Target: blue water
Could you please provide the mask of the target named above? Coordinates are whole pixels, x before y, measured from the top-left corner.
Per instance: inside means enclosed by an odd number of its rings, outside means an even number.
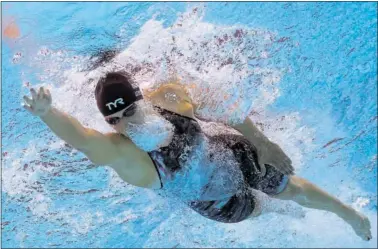
[[[201,71],[207,84],[238,94],[249,85],[236,77],[248,77],[233,67],[227,71],[206,64],[206,59],[216,64],[217,57],[247,58],[242,67],[250,69],[261,68],[264,73],[253,78],[264,83],[253,86],[255,95],[242,99],[244,107],[250,105],[261,114],[251,117],[262,124],[265,133],[274,141],[280,144],[292,159],[299,175],[308,179],[367,215],[372,223],[372,234],[377,232],[377,3],[368,2],[294,3],[182,3],[178,2],[158,3],[84,3],[65,2],[39,3],[2,3],[2,31],[13,20],[20,27],[21,37],[17,39],[2,39],[2,247],[258,247],[377,247],[377,236],[369,242],[364,242],[354,235],[353,231],[335,216],[324,212],[305,209],[306,217],[300,219],[274,214],[269,214],[237,224],[222,224],[207,220],[178,203],[172,203],[151,191],[136,188],[122,182],[110,168],[93,168],[83,155],[67,146],[51,133],[43,123],[23,110],[20,105],[23,95],[28,93],[27,82],[31,85],[44,84],[51,89],[55,105],[76,117],[86,125],[101,130],[108,129],[96,112],[91,90],[86,90],[85,79],[89,75],[80,73],[90,62],[90,56],[102,49],[124,51],[138,62],[161,57],[162,51],[170,51],[169,39],[173,33],[178,37],[190,37],[180,42],[181,49],[218,35],[233,34],[239,29],[257,33],[229,44],[225,54],[215,47],[210,46],[197,55],[185,49],[191,59],[190,63],[177,59],[183,73],[189,72],[190,64],[197,64],[208,72]],[[136,76],[150,84],[165,69],[156,69],[144,79],[142,74]],[[240,50],[250,41],[257,57]],[[77,100],[85,104],[77,106]]]

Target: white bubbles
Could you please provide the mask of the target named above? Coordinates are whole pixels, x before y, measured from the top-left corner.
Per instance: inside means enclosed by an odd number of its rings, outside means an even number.
[[[155,150],[168,145],[172,139],[174,134],[174,128],[172,124],[168,121],[156,113],[151,111],[152,107],[144,103],[144,101],[139,101],[137,104],[137,109],[135,115],[140,118],[135,122],[129,120],[125,129],[125,133],[135,144],[139,148],[147,152]]]
[[[179,157],[185,157],[185,162],[180,170],[174,173],[170,179],[164,183],[164,191],[169,195],[184,201],[192,201],[194,200],[207,201],[223,199],[233,196],[241,189],[244,183],[242,173],[239,169],[239,164],[235,159],[232,151],[223,144],[218,144],[212,140],[210,140],[202,134],[199,138],[199,143],[188,148],[189,153],[185,154],[185,152]]]
[[[146,22],[141,29],[139,35],[133,38],[131,43],[127,49],[114,58],[113,64],[98,70],[108,70],[116,68],[124,68],[132,64],[140,70],[133,75],[143,88],[154,87],[170,77],[178,77],[182,83],[186,85],[193,99],[200,107],[197,114],[215,121],[234,122],[239,122],[247,116],[256,97],[261,94],[260,84],[270,85],[279,81],[281,75],[280,71],[274,68],[260,66],[266,58],[275,34],[266,30],[255,29],[239,26],[219,26],[203,21],[204,7],[198,7],[190,10],[181,15],[172,26],[165,28],[162,22],[153,19]],[[274,94],[270,103],[279,95]],[[256,61],[256,64],[249,65],[251,61]],[[273,90],[278,91],[277,87]]]
[[[114,70],[125,70],[131,72],[142,89],[154,88],[170,77],[178,77],[188,90],[195,103],[200,105],[196,114],[209,120],[224,122],[228,124],[239,122],[251,114],[254,122],[270,139],[279,144],[292,160],[296,169],[300,169],[308,159],[308,153],[314,149],[315,128],[302,125],[300,113],[294,112],[275,114],[267,109],[281,94],[279,84],[287,69],[276,68],[269,60],[274,56],[271,50],[276,34],[269,30],[251,28],[239,25],[229,26],[216,25],[203,20],[205,8],[201,6],[182,13],[171,26],[165,27],[162,21],[151,19],[143,25],[128,47],[122,48],[122,52],[107,63],[89,72],[85,70],[90,63],[90,57],[77,55],[63,50],[53,50],[45,46],[38,48],[33,58],[26,58],[24,53],[15,55],[16,62],[28,62],[34,71],[22,74],[22,81],[41,84],[51,89],[53,105],[72,115],[85,125],[103,132],[113,131],[97,109],[93,93],[97,79],[106,72]],[[52,220],[64,217],[63,221],[58,220],[53,226],[60,226],[67,221],[69,234],[83,235],[103,229],[117,231],[117,225],[122,226],[122,237],[125,241],[133,237],[149,236],[144,245],[148,247],[233,247],[284,247],[290,245],[301,247],[314,245],[318,247],[343,246],[347,245],[376,247],[376,240],[365,244],[354,237],[353,232],[338,218],[320,211],[306,210],[306,217],[291,217],[269,214],[237,224],[221,224],[206,219],[172,199],[146,198],[146,192],[123,182],[113,170],[105,170],[104,176],[108,176],[106,189],[100,189],[99,195],[88,195],[104,214],[94,215],[99,210],[83,210],[88,199],[84,196],[70,204],[64,204],[63,209],[70,210],[76,206],[72,212],[61,210],[57,216],[45,216]],[[46,149],[45,137],[37,134],[27,146],[26,154],[9,152],[9,159],[3,160],[3,191],[12,198],[36,199],[24,205],[34,210],[33,214],[41,218],[60,201],[62,196],[52,195],[56,190],[50,191],[57,183],[47,184],[53,177],[45,167],[28,163],[34,160],[45,160],[39,157],[37,149]],[[212,147],[213,145],[204,144],[191,154],[187,170],[178,175],[170,187],[182,192],[177,194],[187,199],[198,198],[212,198],[220,192],[230,196],[237,187],[233,163],[229,158],[230,151]],[[168,125],[151,116],[147,126],[135,125],[135,143],[145,150],[150,151],[167,138],[169,133]],[[349,177],[348,182],[344,182],[337,191],[338,197],[360,209],[364,209],[373,201],[361,195],[363,190],[355,188]],[[225,132],[239,134],[221,124],[200,122],[203,129],[207,134],[216,135]],[[206,186],[217,164],[227,169],[221,177],[215,181],[207,193],[192,191]],[[268,202],[270,208],[276,208],[295,216],[300,210],[274,202]],[[318,180],[326,178],[333,186],[332,173],[348,175],[348,172],[328,172],[320,167]],[[87,178],[88,171],[84,170],[67,178],[76,184],[81,183]],[[102,230],[98,247],[102,247],[113,237]],[[206,161],[203,156],[204,147],[208,152],[217,151],[213,162]],[[57,142],[49,146],[50,151],[64,148],[63,143]],[[373,235],[376,231],[376,212],[370,212],[369,216],[373,222]],[[71,156],[64,154],[67,158],[53,157],[58,163]],[[70,170],[79,170],[75,162],[70,164]],[[21,231],[17,236],[21,241],[27,234]],[[91,179],[94,183],[101,178],[100,174]],[[49,178],[40,184],[41,175]],[[159,209],[156,202],[162,202],[165,206]],[[143,234],[142,230],[152,230],[151,234]],[[156,221],[156,225],[150,225],[151,220]],[[37,72],[37,79],[31,77]],[[136,247],[141,247],[140,243],[135,243]],[[121,30],[120,35],[127,34]],[[62,168],[68,167],[63,163]]]
[[[229,123],[242,122],[252,109],[260,111],[264,109],[279,96],[279,89],[277,84],[282,76],[282,71],[269,63],[269,52],[276,34],[267,30],[255,29],[243,26],[222,26],[209,23],[203,21],[205,7],[200,5],[180,15],[172,26],[164,27],[163,22],[152,19],[147,21],[140,30],[139,34],[131,40],[131,44],[109,62],[89,72],[80,72],[86,65],[91,63],[89,57],[73,56],[63,51],[51,51],[45,47],[41,48],[34,64],[40,64],[45,68],[41,76],[42,83],[47,83],[54,88],[52,92],[54,101],[56,105],[76,115],[86,123],[103,131],[109,131],[104,121],[99,122],[87,117],[93,117],[100,118],[93,96],[94,87],[98,79],[106,72],[116,70],[125,70],[131,72],[142,89],[152,88],[156,87],[170,77],[177,77],[187,88],[193,100],[199,107],[196,114],[208,120],[218,121]],[[61,58],[65,63],[59,62]]]
[[[30,209],[33,215],[40,217],[44,217],[48,215],[49,210],[51,203],[52,205],[52,199],[47,196],[40,193],[39,193],[34,196],[30,203],[31,208]]]
[[[355,205],[360,209],[366,206],[370,203],[370,200],[366,198],[358,197],[356,201],[355,200]]]

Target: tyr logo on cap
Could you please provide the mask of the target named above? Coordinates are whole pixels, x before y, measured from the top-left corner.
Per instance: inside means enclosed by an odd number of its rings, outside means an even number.
[[[110,102],[105,105],[110,109],[108,110],[112,110],[111,106],[115,106],[113,107],[117,108],[117,103],[119,103],[123,105],[125,105],[124,100],[123,102],[123,98],[119,98],[117,99],[113,102]]]

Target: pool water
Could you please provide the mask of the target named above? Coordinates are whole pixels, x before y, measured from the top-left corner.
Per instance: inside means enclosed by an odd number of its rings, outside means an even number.
[[[2,2],[2,118],[1,122],[2,152],[2,247],[101,247],[105,248],[166,247],[349,247],[377,248],[377,186],[377,3],[371,2],[265,2],[219,2],[197,3],[167,2],[49,2],[22,3]],[[367,215],[371,221],[373,238],[370,242],[363,241],[335,215],[320,211],[304,209],[305,217],[295,217],[288,215],[268,214],[236,224],[224,224],[205,219],[175,200],[168,200],[150,190],[136,188],[121,181],[114,171],[106,167],[94,167],[83,155],[60,140],[37,118],[32,116],[21,107],[22,96],[28,93],[31,86],[45,85],[51,90],[54,105],[77,118],[85,125],[104,132],[110,130],[97,110],[93,96],[95,81],[103,71],[121,68],[131,70],[142,88],[154,87],[161,81],[174,74],[180,76],[195,100],[217,99],[212,106],[203,108],[200,114],[214,121],[229,122],[242,119],[249,115],[271,140],[279,144],[292,159],[296,172]],[[104,53],[114,58],[107,64],[100,63]],[[292,204],[294,212],[299,206]]]

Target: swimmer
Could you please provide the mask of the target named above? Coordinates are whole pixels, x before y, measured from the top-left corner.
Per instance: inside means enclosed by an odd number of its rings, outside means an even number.
[[[264,207],[254,193],[260,191],[276,199],[293,201],[305,207],[328,211],[337,215],[350,225],[358,236],[369,241],[372,237],[368,218],[303,178],[296,176],[290,160],[278,145],[272,142],[258,130],[249,117],[244,122],[233,126],[242,135],[224,134],[213,136],[205,135],[195,116],[197,105],[192,102],[184,87],[178,84],[166,84],[153,91],[143,94],[128,74],[121,72],[110,72],[103,76],[97,83],[94,93],[98,108],[105,120],[116,132],[104,134],[82,125],[73,117],[53,107],[51,93],[42,87],[37,91],[31,88],[31,97],[24,96],[24,107],[32,114],[39,117],[56,135],[81,152],[95,165],[106,165],[112,167],[124,181],[135,186],[153,189],[164,189],[181,172],[187,169],[193,159],[192,155],[201,148],[204,141],[220,150],[205,150],[201,152],[208,162],[214,162],[214,158],[227,156],[233,163],[228,166],[236,173],[226,176],[232,180],[226,188],[216,188],[217,184],[225,174],[221,175],[221,170],[216,171],[202,189],[189,189],[203,194],[203,196],[186,202],[189,207],[206,218],[225,223],[237,223],[264,213]],[[188,178],[198,176],[184,174]],[[203,170],[206,170],[207,164],[203,164]],[[230,153],[223,153],[227,149]]]

